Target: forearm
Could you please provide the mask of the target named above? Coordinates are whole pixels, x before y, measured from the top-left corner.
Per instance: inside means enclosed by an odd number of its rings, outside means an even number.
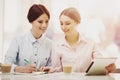
[[[24,68],[26,67],[23,66],[16,66],[14,70],[14,72],[26,73],[25,72]]]
[[[22,66],[16,66],[14,69],[15,72],[26,73],[33,73],[31,72],[36,71],[36,65],[30,64],[32,65]]]

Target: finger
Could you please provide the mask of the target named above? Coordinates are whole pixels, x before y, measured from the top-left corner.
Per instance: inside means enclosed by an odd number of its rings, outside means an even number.
[[[108,66],[115,66],[115,64],[113,63]]]
[[[36,68],[30,68],[30,70],[31,72],[36,71]]]
[[[51,68],[48,73],[54,73],[55,71],[55,69]]]
[[[32,67],[36,67],[36,64],[31,64],[30,66]]]
[[[43,72],[44,71],[44,67],[40,67],[40,69],[39,70]]]
[[[107,67],[106,69],[109,73],[115,71],[115,68],[113,67]]]
[[[31,73],[32,72],[30,68],[27,68],[25,71],[25,73]]]
[[[44,71],[49,71],[50,69],[51,68],[45,67],[44,66]]]

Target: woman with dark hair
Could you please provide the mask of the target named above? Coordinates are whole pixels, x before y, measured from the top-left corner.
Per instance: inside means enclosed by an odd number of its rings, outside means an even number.
[[[47,69],[49,69],[49,67],[46,67],[51,65],[50,57],[51,55],[51,48],[52,44],[51,40],[50,40],[45,36],[44,35],[45,32],[48,26],[49,21],[50,17],[49,11],[48,11],[44,5],[39,4],[35,4],[31,6],[28,13],[27,17],[29,22],[31,23],[32,27],[31,29],[27,34],[20,36],[14,38],[10,46],[7,51],[6,55],[5,56],[5,63],[11,63],[12,65],[11,72],[15,72],[30,73],[34,71],[42,70]]]

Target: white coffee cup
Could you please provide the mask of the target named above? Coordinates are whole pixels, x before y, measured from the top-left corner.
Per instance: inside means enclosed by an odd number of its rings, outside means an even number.
[[[62,68],[64,73],[68,73],[68,74],[72,73],[73,66],[73,62],[71,61],[72,62],[68,61],[70,62],[63,62],[62,64]]]

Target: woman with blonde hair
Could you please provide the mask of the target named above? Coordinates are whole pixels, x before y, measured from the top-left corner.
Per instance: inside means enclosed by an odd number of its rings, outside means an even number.
[[[52,64],[55,69],[56,72],[63,71],[63,69],[62,64],[67,63],[71,63],[72,61],[73,65],[73,71],[76,72],[85,72],[90,64],[94,58],[100,57],[102,56],[98,46],[97,47],[96,43],[91,40],[87,38],[81,33],[77,31],[77,28],[81,21],[81,17],[79,13],[76,8],[71,7],[71,8],[64,9],[61,13],[59,17],[61,28],[64,33],[64,35],[55,41],[54,46],[52,52],[53,50],[52,57]],[[113,64],[110,65],[105,68],[110,72],[114,71],[115,69],[115,65]]]

